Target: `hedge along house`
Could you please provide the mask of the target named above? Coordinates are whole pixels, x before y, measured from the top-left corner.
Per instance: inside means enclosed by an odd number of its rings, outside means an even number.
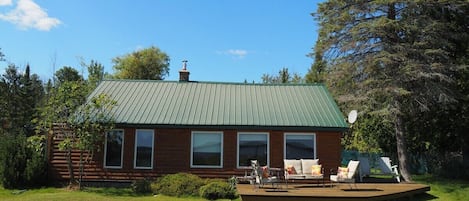
[[[262,165],[283,168],[283,159],[318,158],[325,169],[335,168],[340,165],[342,131],[348,129],[342,114],[324,85],[320,84],[255,84],[233,83],[199,82],[189,81],[189,72],[184,69],[180,71],[180,81],[107,80],[100,83],[90,97],[103,93],[107,94],[117,101],[117,105],[111,112],[115,119],[116,128],[107,133],[101,151],[95,154],[91,162],[85,166],[83,180],[118,180],[125,181],[174,173],[185,172],[196,174],[203,177],[229,177],[235,175],[243,175],[246,167],[250,167],[250,160],[255,159]],[[68,179],[67,167],[63,152],[58,151],[57,146],[63,129],[54,129],[55,134],[50,140],[52,148],[49,153],[50,175],[56,180]],[[75,170],[78,175],[78,164]],[[78,160],[76,152],[74,159]]]

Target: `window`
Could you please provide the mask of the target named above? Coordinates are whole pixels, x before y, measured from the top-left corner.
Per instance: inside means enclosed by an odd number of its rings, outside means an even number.
[[[191,151],[192,149],[191,158],[191,167],[206,167],[221,168],[223,162],[222,158],[223,142],[223,132],[192,132],[192,138]]]
[[[138,169],[152,169],[153,165],[153,155],[154,135],[154,131],[152,130],[138,130],[140,129],[136,130],[135,141],[135,156],[134,167]]]
[[[112,130],[106,133],[105,142],[104,152],[105,156],[104,167],[107,168],[122,168],[123,154],[124,133],[123,130]]]
[[[316,157],[316,151],[315,134],[311,133],[286,133],[285,136],[285,159],[315,159]]]
[[[266,166],[269,162],[269,158],[268,133],[238,133],[238,162],[237,160],[238,167],[245,167],[251,165],[251,160],[257,160],[260,166]]]

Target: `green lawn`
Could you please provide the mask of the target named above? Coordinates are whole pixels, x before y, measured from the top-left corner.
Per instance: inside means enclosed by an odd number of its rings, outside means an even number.
[[[36,200],[41,201],[66,200],[75,201],[88,200],[92,201],[105,200],[113,201],[117,200],[152,201],[202,201],[205,199],[199,198],[178,198],[159,195],[155,197],[151,195],[134,195],[130,189],[112,188],[87,188],[82,191],[73,191],[63,188],[59,188],[47,187],[49,188],[36,189],[24,191],[18,190],[9,190],[0,188],[0,200]],[[416,196],[411,200],[424,201],[448,201],[467,200],[469,197],[469,181],[451,180],[434,178],[428,175],[424,176],[414,176],[415,183],[416,182],[430,185],[431,189],[427,194]]]
[[[74,191],[68,190],[64,188],[59,188],[47,187],[49,188],[36,189],[24,191],[18,190],[9,190],[1,188],[0,191],[0,200],[11,200],[15,201],[20,200],[56,201],[63,201],[61,200],[77,201],[87,200],[94,201],[116,201],[120,200],[143,201],[203,201],[206,199],[200,198],[195,198],[193,197],[185,198],[167,197],[169,196],[158,195],[155,197],[151,195],[134,195],[130,189],[114,188],[87,188],[82,191]]]
[[[469,181],[456,180],[452,180],[436,178],[432,177],[428,175],[422,176],[414,176],[413,178],[416,182],[425,184],[430,185],[431,189],[427,194],[417,196],[412,200],[425,201],[431,200],[440,201],[450,201],[469,200]]]

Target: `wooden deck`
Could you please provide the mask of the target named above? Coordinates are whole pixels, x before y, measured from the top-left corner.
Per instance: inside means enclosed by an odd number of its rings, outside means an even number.
[[[402,198],[410,198],[414,195],[424,193],[430,190],[429,186],[421,184],[403,183],[390,183],[386,184],[382,183],[357,183],[356,185],[340,184],[332,187],[328,183],[326,187],[308,184],[288,184],[288,189],[285,184],[281,184],[278,189],[269,188],[270,185],[263,188],[254,188],[253,185],[247,184],[238,184],[237,186],[238,192],[241,197],[242,201],[307,201],[305,200],[312,201],[320,200],[331,201],[357,201],[368,200],[372,201],[393,200],[398,200]]]

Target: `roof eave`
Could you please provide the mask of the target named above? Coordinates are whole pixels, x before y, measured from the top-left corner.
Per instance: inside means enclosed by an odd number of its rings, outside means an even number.
[[[214,129],[223,130],[272,130],[293,131],[326,131],[343,132],[349,129],[348,127],[336,127],[314,126],[282,126],[260,125],[186,125],[164,124],[137,124],[121,123],[117,123],[115,126],[125,128],[171,128],[176,129],[174,128],[185,129],[205,129],[216,130]]]

